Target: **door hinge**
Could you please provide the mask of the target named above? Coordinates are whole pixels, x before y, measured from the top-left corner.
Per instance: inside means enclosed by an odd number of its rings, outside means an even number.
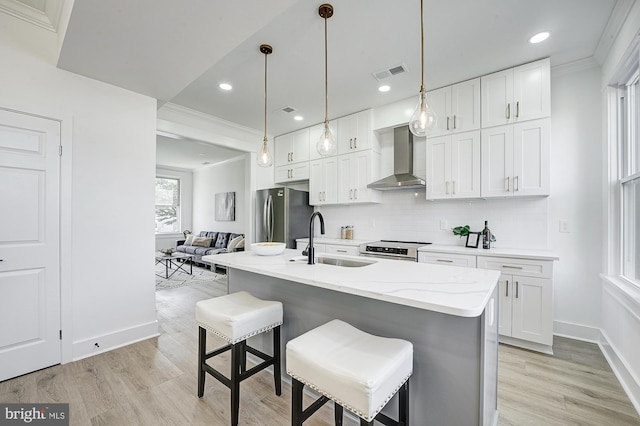
[[[62,145],[59,145],[59,156],[62,156]]]
[[[62,330],[59,330],[59,335],[61,341],[62,339]]]

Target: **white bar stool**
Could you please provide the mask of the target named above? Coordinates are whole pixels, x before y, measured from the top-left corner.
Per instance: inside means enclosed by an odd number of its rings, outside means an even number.
[[[198,373],[198,398],[204,395],[205,372],[210,374],[231,390],[231,426],[237,426],[239,417],[239,383],[271,365],[274,365],[274,378],[276,395],[281,395],[281,370],[280,327],[283,321],[283,310],[282,303],[277,301],[267,301],[256,298],[249,293],[244,291],[196,302],[196,321],[199,326]],[[273,329],[273,357],[245,344],[247,338]],[[222,353],[231,349],[231,368],[230,379],[206,363],[206,360]],[[206,354],[206,334],[207,330],[224,339],[229,344]],[[265,361],[246,371],[246,352],[249,352]]]
[[[374,425],[374,418],[386,425],[409,426],[409,381],[413,367],[413,344],[405,340],[375,336],[364,332],[341,320],[333,320],[288,342],[286,346],[286,371],[292,378],[292,426],[301,426],[306,420],[329,400],[334,401],[335,421],[336,426],[342,425],[343,407],[360,417],[360,425]],[[398,392],[399,414],[397,422],[380,412],[389,401]],[[320,393],[321,397],[303,410],[303,389],[305,385]]]

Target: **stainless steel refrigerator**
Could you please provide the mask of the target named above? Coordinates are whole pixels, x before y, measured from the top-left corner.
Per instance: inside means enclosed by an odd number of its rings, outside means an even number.
[[[285,242],[287,248],[296,248],[296,239],[308,237],[310,218],[313,212],[313,207],[309,205],[309,192],[282,187],[260,190],[256,191],[256,242]]]

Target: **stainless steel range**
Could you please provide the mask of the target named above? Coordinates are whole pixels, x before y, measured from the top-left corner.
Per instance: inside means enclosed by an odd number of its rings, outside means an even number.
[[[383,240],[375,242],[360,244],[359,251],[361,256],[372,257],[378,257],[392,259],[413,261],[417,263],[418,253],[417,249],[422,246],[432,244],[425,242],[410,242],[402,241]]]

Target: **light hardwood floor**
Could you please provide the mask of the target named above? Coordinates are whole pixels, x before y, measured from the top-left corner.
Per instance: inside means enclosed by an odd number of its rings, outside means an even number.
[[[194,319],[194,302],[213,296],[207,285],[197,285],[156,292],[160,336],[73,363],[56,366],[0,383],[0,402],[70,402],[71,425],[202,425],[225,426],[229,424],[229,390],[211,377],[207,378],[204,398],[197,398],[197,329]],[[554,357],[502,345],[499,351],[499,399],[500,425],[613,425],[640,425],[640,419],[596,345],[557,337],[554,341]],[[240,425],[281,426],[289,424],[290,387],[284,383],[282,397],[274,396],[272,375],[263,371],[241,384]],[[332,409],[328,405],[306,422],[306,426],[332,426]],[[214,365],[222,371],[228,371],[228,356],[215,357]],[[212,348],[223,343],[211,335],[208,339]],[[356,426],[356,422],[345,419],[345,426]]]

